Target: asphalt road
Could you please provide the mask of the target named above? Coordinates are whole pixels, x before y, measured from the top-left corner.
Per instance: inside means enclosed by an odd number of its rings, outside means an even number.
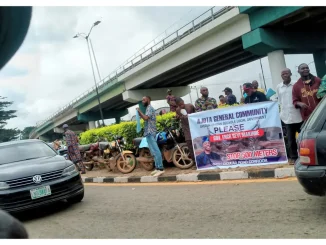
[[[310,196],[304,193],[297,181],[278,181],[276,182],[256,182],[252,183],[236,182],[225,184],[166,185],[140,186],[86,186],[86,195],[82,203],[70,206],[64,203],[26,213],[18,216],[25,224],[31,238],[326,238],[326,198]]]

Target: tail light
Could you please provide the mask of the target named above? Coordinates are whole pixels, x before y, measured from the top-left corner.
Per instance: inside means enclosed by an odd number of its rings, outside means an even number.
[[[317,165],[316,160],[315,143],[315,139],[305,139],[300,142],[300,148],[299,152],[300,158],[300,163],[303,165]]]

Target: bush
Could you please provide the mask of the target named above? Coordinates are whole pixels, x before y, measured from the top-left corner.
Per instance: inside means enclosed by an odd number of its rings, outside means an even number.
[[[133,149],[132,140],[137,137],[141,137],[143,134],[144,121],[141,120],[142,131],[138,134],[136,132],[136,121],[128,122],[121,122],[120,124],[116,124],[100,128],[92,129],[87,131],[80,134],[80,144],[88,144],[95,143],[100,137],[102,140],[106,139],[109,141],[114,141],[113,136],[116,135],[123,136],[126,142],[126,149]],[[171,126],[175,113],[171,112],[161,116],[157,116],[157,131],[163,131],[163,125]]]

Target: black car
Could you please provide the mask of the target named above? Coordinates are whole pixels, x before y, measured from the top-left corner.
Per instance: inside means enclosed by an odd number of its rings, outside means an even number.
[[[313,112],[309,118],[306,122],[302,127],[298,139],[299,158],[295,164],[295,171],[297,178],[304,189],[306,193],[313,195],[324,196],[326,192],[326,122],[326,115],[325,111],[326,105],[326,98],[324,98]]]
[[[76,203],[81,201],[84,196],[84,186],[79,172],[71,161],[66,160],[63,156],[58,155],[51,147],[41,140],[22,140],[0,144],[0,208],[9,212],[16,212],[37,207],[59,201],[66,200],[71,203]]]

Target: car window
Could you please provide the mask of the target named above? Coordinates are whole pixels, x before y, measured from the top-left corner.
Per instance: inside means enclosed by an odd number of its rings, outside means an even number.
[[[29,142],[27,143],[22,143],[10,145],[2,146],[0,146],[0,165],[14,162],[23,161],[27,159],[33,159],[45,157],[52,157],[57,155],[55,151],[50,147],[46,144],[42,142]]]
[[[323,123],[325,120],[325,116],[322,115],[326,115],[322,112],[325,110],[326,104],[326,99],[324,98],[319,104],[317,107],[310,116],[306,123],[304,124],[305,128],[309,130],[314,129],[315,129],[318,124],[320,124],[319,123],[321,119]]]

